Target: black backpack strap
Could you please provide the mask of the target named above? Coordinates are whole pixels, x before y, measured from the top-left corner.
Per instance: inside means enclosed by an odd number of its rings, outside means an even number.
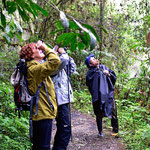
[[[49,97],[46,85],[44,81],[43,82],[44,86],[46,94],[47,94],[47,96],[49,103],[50,107],[54,110],[54,107],[51,102]]]
[[[30,113],[29,126],[29,131],[30,139],[32,142],[33,134],[33,125],[32,118],[33,110],[33,106],[36,102],[36,108],[35,115],[37,115],[38,109],[39,96],[41,85],[42,87],[42,83],[41,83],[38,88],[36,94],[33,96],[32,97],[30,103]]]
[[[30,113],[29,126],[29,131],[30,139],[32,142],[33,134],[33,125],[32,120],[33,108],[32,110],[34,101],[34,97],[33,95],[30,103]]]
[[[54,107],[51,102],[49,97],[46,85],[44,81],[39,85],[39,86],[35,95],[33,96],[32,97],[30,104],[30,114],[29,125],[30,129],[29,127],[30,140],[32,141],[33,135],[33,128],[32,119],[33,109],[33,105],[36,104],[36,108],[35,115],[37,115],[38,111],[39,97],[40,89],[42,85],[43,84],[44,84],[44,88],[47,95],[48,100],[51,108],[54,110]]]
[[[36,101],[36,107],[35,114],[37,117],[38,110],[39,98],[40,89],[42,85],[42,83],[41,83],[38,88],[36,93],[34,97],[35,97]]]
[[[37,116],[38,111],[39,97],[40,89],[42,85],[43,84],[44,84],[44,88],[47,95],[48,101],[50,106],[54,111],[54,106],[53,106],[49,97],[46,85],[44,81],[39,85],[39,86],[36,93],[33,97],[31,101],[30,108],[30,115],[32,115],[32,111],[34,111],[32,109],[35,102],[36,106],[35,115]]]
[[[39,97],[40,89],[42,85],[42,83],[41,83],[38,88],[36,94],[33,96],[32,97],[30,103],[30,118],[32,121],[33,108],[33,106],[36,102],[36,110],[35,115],[37,115],[38,107]]]

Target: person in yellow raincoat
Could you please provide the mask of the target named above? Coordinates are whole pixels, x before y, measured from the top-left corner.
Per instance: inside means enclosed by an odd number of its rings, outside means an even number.
[[[36,42],[38,43],[30,43],[23,46],[20,52],[20,57],[21,59],[25,59],[27,63],[27,77],[26,75],[28,85],[28,89],[31,94],[31,95],[35,95],[36,92],[40,84],[43,82],[44,84],[41,85],[39,96],[39,101],[38,106],[37,115],[35,115],[36,107],[34,104],[33,111],[32,119],[33,121],[33,150],[50,150],[50,145],[52,126],[52,120],[56,117],[57,111],[57,105],[55,91],[53,83],[50,77],[51,73],[52,73],[57,70],[61,62],[59,58],[54,52],[52,49],[48,48],[44,42],[40,41]],[[45,85],[47,89],[47,94],[45,90],[45,89]],[[51,106],[49,103],[49,98],[50,100]],[[45,61],[43,60],[45,57]]]

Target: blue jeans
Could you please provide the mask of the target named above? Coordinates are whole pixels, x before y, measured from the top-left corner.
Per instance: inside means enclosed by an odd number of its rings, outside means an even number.
[[[54,143],[53,150],[66,150],[71,136],[71,125],[69,113],[69,104],[64,104],[59,106],[58,107],[58,114],[56,118],[56,120],[57,124],[56,122],[57,129],[56,134],[54,139]]]
[[[43,119],[45,120],[33,121],[33,149],[31,150],[50,150],[51,133],[52,131],[52,119]]]

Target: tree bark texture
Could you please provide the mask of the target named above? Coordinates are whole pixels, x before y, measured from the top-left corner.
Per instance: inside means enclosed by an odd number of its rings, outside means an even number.
[[[100,27],[101,25],[100,30],[100,38],[101,42],[100,47],[100,51],[102,51],[103,39],[103,34],[102,30],[103,26],[104,12],[105,2],[107,0],[100,0]]]

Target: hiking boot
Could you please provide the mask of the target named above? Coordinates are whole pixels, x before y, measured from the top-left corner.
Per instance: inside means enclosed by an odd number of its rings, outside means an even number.
[[[119,137],[118,134],[118,129],[114,128],[113,128],[112,132],[113,132],[111,135],[118,138]]]
[[[113,133],[118,133],[118,129],[114,128],[112,130]]]
[[[117,137],[118,135],[118,133],[115,133],[111,134],[111,136]]]
[[[103,137],[103,132],[100,132],[98,135],[98,137]]]

